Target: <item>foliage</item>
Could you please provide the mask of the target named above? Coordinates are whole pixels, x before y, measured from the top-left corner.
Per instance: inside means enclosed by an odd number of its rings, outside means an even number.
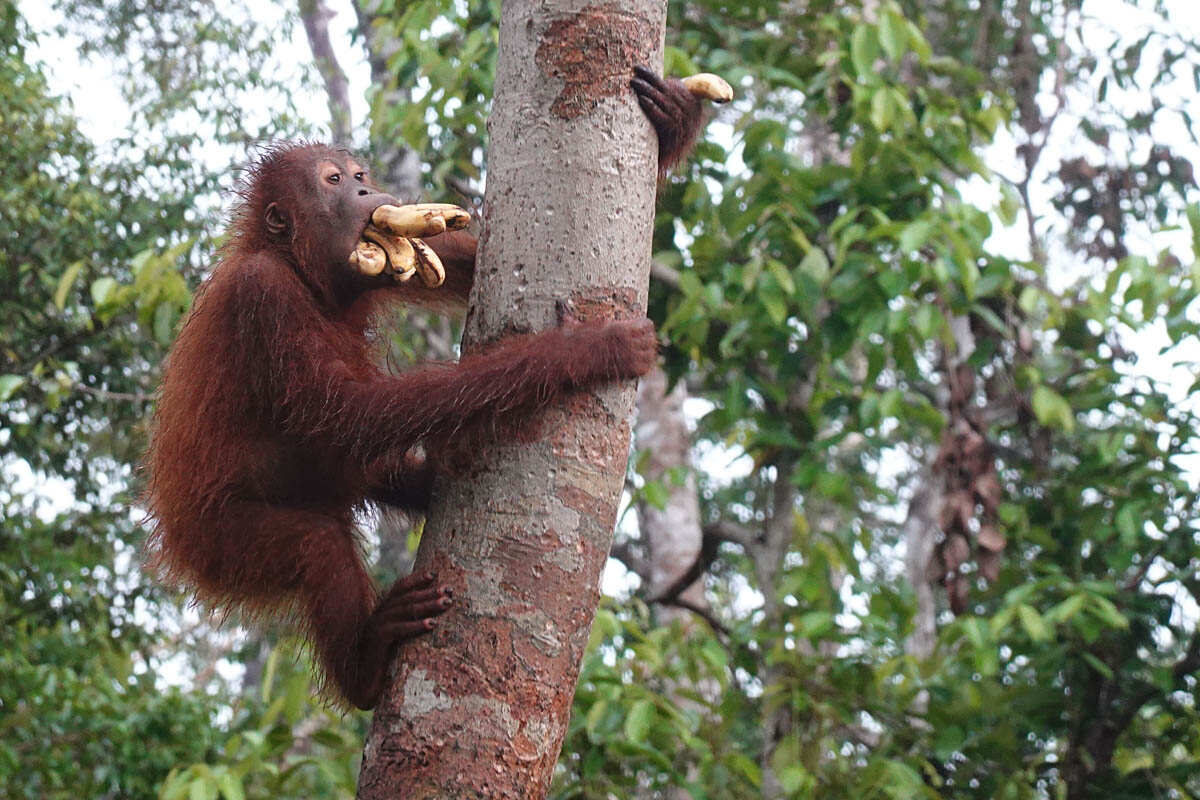
[[[66,798],[111,796],[153,798],[159,782],[179,759],[202,759],[212,746],[212,711],[205,698],[158,685],[154,674],[138,667],[152,642],[135,620],[135,609],[145,607],[141,590],[128,590],[108,566],[114,557],[110,531],[130,527],[110,515],[65,514],[43,521],[6,500],[4,510],[6,522],[0,536],[0,606],[5,620],[0,635],[0,791],[6,797]]]
[[[219,699],[169,685],[160,675],[165,660],[161,640],[176,601],[164,604],[138,572],[140,539],[131,475],[144,445],[144,428],[158,365],[190,300],[205,220],[196,214],[197,191],[213,185],[205,168],[149,164],[145,150],[107,155],[82,135],[66,101],[56,95],[41,67],[28,58],[32,36],[12,3],[0,5],[0,122],[8,144],[0,164],[4,207],[0,215],[0,318],[0,517],[0,610],[5,618],[0,646],[0,793],[13,797],[153,797],[172,766],[213,756]],[[153,186],[155,168],[166,168],[175,180]]]
[[[1152,232],[1194,214],[1176,177],[1190,169],[1163,155],[1153,167],[1169,181],[1127,180],[1147,193],[1117,206],[1079,205],[1058,247],[1076,247],[1075,282],[1057,293],[1038,239],[1028,261],[998,251],[996,232],[1028,205],[1029,176],[1004,189],[996,209],[973,207],[958,192],[969,174],[996,181],[978,155],[1014,111],[1031,171],[1051,123],[1028,104],[1028,82],[1059,57],[1053,41],[1010,70],[975,71],[969,59],[1046,35],[1046,26],[1005,30],[988,11],[981,31],[958,25],[955,35],[988,47],[974,54],[932,37],[969,14],[880,4],[874,15],[846,13],[854,4],[840,3],[823,13],[766,4],[677,16],[680,71],[714,68],[738,80],[747,99],[724,118],[735,130],[729,152],[707,145],[689,178],[669,186],[659,222],[656,259],[683,268],[678,285],[658,295],[674,366],[713,406],[701,422],[700,436],[749,455],[755,466],[745,479],[708,478],[709,517],[767,526],[783,480],[798,494],[791,543],[767,586],[761,559],[732,553],[709,587],[717,599],[746,581],[767,597],[757,621],[720,604],[734,652],[761,652],[751,672],[765,683],[745,696],[760,718],[784,722],[774,749],[750,738],[724,742],[772,769],[783,793],[796,796],[1146,796],[1152,789],[1195,794],[1194,692],[1200,645],[1194,637],[1195,493],[1184,469],[1197,426],[1189,405],[1137,372],[1127,341],[1166,320],[1165,348],[1195,338],[1196,248],[1132,255],[1135,227]],[[945,618],[935,654],[922,662],[903,653],[913,602],[889,558],[902,533],[888,509],[925,475],[948,421],[946,355],[963,349],[963,323],[972,346],[966,366],[986,379],[975,402],[987,404],[986,432],[1000,463],[1005,566],[994,582],[969,572],[974,595],[965,615]],[[1086,54],[1089,75],[1112,69],[1127,85],[1135,79],[1122,65]],[[1174,42],[1163,62],[1197,61],[1194,43]],[[1095,228],[1098,217],[1110,247],[1100,250],[1075,232]],[[1108,105],[1108,119],[1088,123],[1113,128],[1126,120]],[[1070,196],[1102,198],[1098,169],[1087,193]],[[788,36],[757,23],[765,14]],[[733,156],[748,169],[725,169]],[[703,747],[689,757],[706,765]]]
[[[753,719],[753,708],[739,692],[729,691],[731,669],[748,662],[733,658],[714,636],[687,633],[679,627],[653,627],[645,606],[635,603],[622,607],[608,602],[598,611],[576,694],[576,710],[572,717],[557,778],[555,798],[630,797],[639,789],[662,790],[672,785],[686,786],[693,794],[733,798],[760,796],[760,767],[741,749],[716,743],[760,740]],[[690,765],[699,765],[699,772],[689,772]],[[678,705],[678,697],[684,697],[688,705]]]
[[[267,3],[224,2],[204,5],[202,11],[190,0],[136,2],[129,0],[54,0],[61,20],[54,33],[77,45],[81,64],[100,64],[113,76],[130,113],[124,132],[107,145],[127,164],[139,167],[114,174],[111,181],[131,197],[153,199],[163,215],[178,216],[170,229],[180,232],[198,228],[210,234],[224,198],[218,194],[232,189],[232,166],[244,164],[253,146],[278,138],[310,136],[316,127],[297,110],[294,97],[312,82],[313,65],[295,61],[288,46],[297,26],[294,8]]]
[[[489,107],[498,41],[499,3],[494,0],[464,4],[443,0],[423,0],[406,4],[390,12],[383,10],[372,18],[372,36],[383,42],[395,42],[387,59],[387,83],[371,87],[371,138],[380,148],[401,143],[418,153],[424,179],[443,195],[448,179],[455,187],[466,181],[477,183],[482,176],[486,137],[486,115]]]
[[[244,696],[234,707],[234,721],[222,732],[223,739],[210,755],[211,760],[194,763],[173,771],[164,782],[159,796],[164,800],[189,800],[196,797],[230,800],[325,797],[330,798],[353,798],[365,729],[365,715],[345,718],[314,700],[309,668],[286,660],[277,649],[268,658],[258,696]]]
[[[4,447],[0,485],[0,609],[5,620],[0,638],[0,792],[11,797],[154,796],[158,782],[178,758],[201,758],[210,745],[211,710],[205,699],[161,687],[144,665],[153,640],[138,617],[148,607],[145,587],[125,579],[117,564],[134,559],[134,527],[124,507],[123,476],[138,447],[134,431],[144,411],[145,369],[160,353],[190,295],[176,271],[156,268],[164,262],[150,250],[160,236],[179,236],[183,220],[160,213],[144,200],[122,197],[109,178],[122,167],[101,165],[39,70],[24,60],[28,35],[13,6],[0,5],[0,115],[8,144],[0,168],[4,213],[0,215],[0,313],[6,321],[0,336],[0,437]],[[55,503],[29,487],[51,474],[72,501]]]

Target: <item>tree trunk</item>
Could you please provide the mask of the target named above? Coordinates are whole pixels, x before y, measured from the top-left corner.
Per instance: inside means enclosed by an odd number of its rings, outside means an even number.
[[[642,378],[638,393],[636,436],[639,451],[647,459],[642,471],[645,479],[663,482],[669,489],[662,509],[644,501],[637,506],[639,532],[648,552],[647,594],[653,598],[670,587],[690,569],[700,554],[703,539],[696,477],[691,464],[691,438],[683,408],[688,393],[682,380],[667,392],[667,375],[659,368]],[[720,696],[720,685],[714,680],[689,681],[666,681],[663,690],[675,707],[704,714],[705,706],[688,695],[695,692],[711,701]],[[696,624],[696,613],[678,605],[663,605],[655,609],[658,623],[669,625],[677,621],[686,629]],[[707,609],[703,574],[678,594],[678,599],[692,608]],[[656,794],[647,789],[637,794],[639,798],[659,797],[665,800],[690,800],[692,794],[681,786],[672,786]],[[688,765],[688,781],[699,781],[700,775],[695,765]],[[686,476],[681,484],[673,480],[673,472],[681,472]]]
[[[935,650],[937,634],[936,619],[937,609],[936,596],[937,576],[931,576],[931,566],[940,532],[939,521],[943,495],[941,475],[935,471],[932,464],[926,464],[914,480],[915,486],[903,528],[906,547],[905,564],[907,577],[916,594],[916,607],[913,630],[905,642],[905,651],[920,659],[928,658]],[[925,703],[922,699],[920,710],[925,711]]]
[[[655,597],[668,588],[692,567],[701,550],[702,534],[696,480],[690,461],[691,438],[683,411],[683,403],[687,396],[686,388],[681,381],[668,394],[666,374],[659,368],[643,378],[639,388],[636,434],[639,450],[647,459],[642,471],[647,480],[661,481],[667,486],[668,492],[663,509],[642,501],[637,509],[640,534],[648,553],[647,595]],[[679,594],[679,598],[694,607],[707,608],[702,575]],[[658,621],[666,625],[678,620],[688,625],[695,616],[692,612],[677,606],[665,606],[657,610]],[[675,484],[672,473],[682,471],[685,477],[681,484]]]
[[[359,798],[544,798],[565,733],[578,672],[599,595],[598,582],[609,547],[626,465],[634,387],[628,384],[577,395],[543,414],[532,441],[496,443],[480,449],[469,473],[439,481],[415,569],[433,569],[456,589],[456,603],[434,633],[401,650],[391,690],[378,707],[364,753]],[[660,63],[666,2],[657,0],[587,5],[577,0],[511,0],[503,5],[481,253],[463,347],[468,353],[513,331],[542,329],[556,324],[555,301],[569,298],[581,318],[631,317],[645,312],[656,172],[654,136],[627,86],[634,63]]]

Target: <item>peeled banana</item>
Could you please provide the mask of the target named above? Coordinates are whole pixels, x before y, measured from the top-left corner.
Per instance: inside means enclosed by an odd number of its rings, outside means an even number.
[[[456,230],[466,228],[470,221],[470,213],[459,207],[451,204],[429,203],[398,206],[382,205],[373,212],[372,223],[380,229],[397,236],[408,237],[433,236],[448,230]]]
[[[425,286],[429,288],[435,288],[441,285],[445,279],[445,269],[438,255],[424,242],[417,237],[410,240],[416,254],[416,270]]]
[[[470,222],[470,214],[466,210],[452,204],[428,203],[399,206],[381,205],[372,214],[371,221],[362,232],[362,238],[349,258],[349,265],[361,274],[375,276],[385,273],[398,282],[404,282],[418,274],[425,287],[436,288],[446,280],[444,266],[434,250],[419,238],[437,235],[446,231],[466,228]]]
[[[372,242],[364,240],[359,242],[350,257],[350,265],[363,274],[370,276],[375,276],[381,273],[387,264],[387,258],[383,249],[378,245]]]
[[[409,239],[384,233],[370,223],[364,230],[362,235],[364,239],[378,246],[386,253],[389,273],[399,281],[406,281],[414,274],[416,267],[416,257],[414,248]]]
[[[729,83],[717,75],[709,73],[701,73],[681,79],[684,87],[695,96],[717,103],[725,103],[733,100],[733,90]]]

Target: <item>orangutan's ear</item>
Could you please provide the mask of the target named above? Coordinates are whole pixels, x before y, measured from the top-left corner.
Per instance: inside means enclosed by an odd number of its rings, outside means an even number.
[[[269,233],[273,235],[278,235],[284,233],[287,229],[287,219],[276,203],[273,202],[267,206],[264,216],[265,225]]]

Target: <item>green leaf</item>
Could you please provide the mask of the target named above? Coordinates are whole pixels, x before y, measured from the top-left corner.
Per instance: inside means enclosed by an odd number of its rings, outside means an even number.
[[[1196,259],[1200,260],[1200,204],[1192,204],[1186,207],[1186,214],[1192,233],[1192,240],[1193,254]]]
[[[879,27],[879,38],[884,49],[893,61],[898,61],[908,49],[908,31],[905,19],[893,9],[886,9],[881,17]]]
[[[1069,403],[1059,394],[1045,385],[1040,385],[1034,389],[1032,397],[1032,406],[1039,423],[1046,427],[1058,428],[1068,433],[1073,431],[1075,420]]]
[[[1092,602],[1090,612],[1110,627],[1118,629],[1126,629],[1129,625],[1129,620],[1108,598],[1094,594],[1091,598]]]
[[[830,276],[830,266],[828,258],[822,249],[814,246],[809,250],[801,261],[798,268],[801,272],[809,276],[819,286],[824,286]]]
[[[926,304],[918,308],[913,316],[913,323],[920,337],[927,340],[934,338],[936,334],[942,327],[944,323],[944,318],[939,308],[931,304]]]
[[[155,309],[153,328],[155,339],[164,346],[168,346],[171,342],[175,323],[178,317],[176,306],[169,302],[160,302]]]
[[[907,225],[899,235],[898,243],[902,252],[911,253],[923,246],[934,229],[934,223],[925,219],[918,219]]]
[[[791,795],[802,795],[807,796],[807,792],[816,786],[816,778],[800,764],[792,764],[779,769],[777,777],[782,788]]]
[[[621,629],[620,623],[612,611],[606,608],[601,608],[597,610],[593,623],[593,630],[597,630],[606,638],[616,635]]]
[[[1021,290],[1018,300],[1018,305],[1027,316],[1032,315],[1036,309],[1038,303],[1041,299],[1041,293],[1035,286],[1027,286]]]
[[[786,295],[795,295],[796,287],[792,277],[783,263],[775,259],[768,259],[766,263],[769,271],[784,291]]]
[[[189,787],[188,794],[189,800],[217,800],[218,794],[218,789],[216,783],[208,776],[194,778]]]
[[[889,417],[898,418],[905,408],[904,395],[899,389],[890,389],[881,395],[879,401],[879,413],[884,417]]]
[[[756,787],[761,787],[761,767],[743,754],[735,751],[725,757],[724,762],[730,770],[740,775]]]
[[[103,277],[96,280],[91,284],[90,291],[94,304],[98,307],[104,306],[114,293],[118,286],[116,280],[110,277]]]
[[[1122,542],[1126,546],[1136,546],[1140,534],[1139,515],[1139,509],[1137,503],[1124,503],[1116,515],[1116,526]]]
[[[645,741],[655,716],[655,709],[653,701],[643,699],[634,703],[626,717],[624,727],[625,736],[631,741],[640,743]]]
[[[152,264],[152,260],[156,257],[157,251],[151,248],[143,250],[134,255],[130,262],[130,269],[136,282],[140,282],[146,279],[146,267]]]
[[[609,704],[606,699],[601,698],[595,702],[590,710],[589,710],[585,720],[585,728],[588,733],[590,738],[594,741],[598,738],[598,733],[608,711]]]
[[[965,741],[966,736],[960,727],[953,725],[948,725],[938,729],[937,734],[933,742],[934,753],[942,760],[949,760],[953,754],[961,749]]]
[[[1017,607],[1017,615],[1024,629],[1031,639],[1035,641],[1048,641],[1051,637],[1052,631],[1043,618],[1033,607],[1027,604],[1022,604]]]
[[[742,269],[742,287],[746,292],[750,292],[755,286],[763,268],[764,262],[761,256],[755,255],[749,259]]]
[[[900,761],[894,760],[889,760],[886,767],[887,783],[885,790],[888,795],[899,800],[910,800],[918,795],[924,787],[924,782],[920,775],[910,766]]]
[[[261,680],[261,697],[264,702],[271,701],[274,681],[278,669],[280,657],[280,652],[278,648],[273,648],[268,656],[266,664],[263,669]]]
[[[645,500],[655,508],[660,510],[665,509],[669,496],[669,489],[660,481],[647,481],[642,488],[642,494]]]
[[[761,296],[761,300],[772,322],[777,325],[781,325],[787,320],[787,307],[783,299],[773,294],[763,293]]]
[[[961,263],[960,278],[963,291],[968,300],[974,300],[976,297],[976,289],[980,276],[978,268],[974,262],[968,260]]]
[[[1073,594],[1047,611],[1043,616],[1050,623],[1061,623],[1070,621],[1084,606],[1087,598],[1086,594]]]
[[[1000,183],[999,187],[1001,195],[997,209],[1001,224],[1006,227],[1011,227],[1016,224],[1023,205],[1017,190],[1007,183]]]
[[[174,770],[169,774],[160,791],[159,800],[182,800],[186,795],[189,784],[185,777],[189,774],[187,771],[181,772],[175,772]]]
[[[56,307],[60,311],[64,309],[67,296],[77,279],[84,266],[85,261],[79,260],[70,265],[60,278],[55,292],[53,301]]]
[[[811,611],[801,615],[796,622],[797,631],[806,638],[817,639],[834,629],[834,616],[830,611]]]
[[[714,638],[709,638],[704,640],[699,651],[700,656],[713,672],[723,676],[725,670],[728,664],[728,653],[718,640]]]
[[[880,53],[879,43],[875,27],[866,23],[857,25],[852,35],[851,42],[851,59],[857,73],[863,80],[874,79],[876,75],[874,65]]]
[[[5,375],[0,375],[0,402],[6,401],[19,389],[25,384],[25,378],[21,375],[7,374]]]
[[[881,87],[872,94],[870,119],[875,128],[881,132],[890,129],[896,114],[896,110],[890,90],[885,87]]]
[[[240,778],[231,772],[227,770],[220,773],[217,777],[217,783],[221,793],[227,800],[245,800],[245,793]]]
[[[1083,660],[1106,679],[1112,679],[1114,675],[1112,669],[1102,662],[1092,654],[1083,650],[1080,654]]]
[[[932,48],[926,39],[920,28],[914,23],[906,19],[904,23],[908,33],[908,43],[923,63],[928,62],[932,56]]]
[[[973,648],[977,650],[992,650],[991,637],[991,624],[995,624],[995,619],[990,623],[977,617],[970,617],[962,620],[963,631]]]

